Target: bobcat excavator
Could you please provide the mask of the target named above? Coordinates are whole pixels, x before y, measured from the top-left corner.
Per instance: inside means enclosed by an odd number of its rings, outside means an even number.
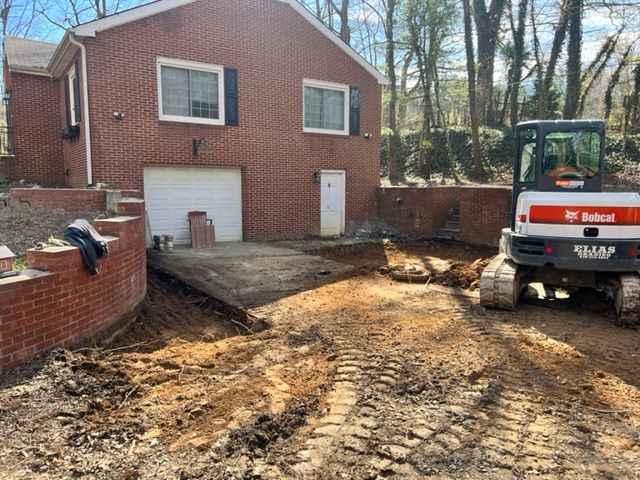
[[[485,267],[480,280],[480,301],[483,306],[515,310],[522,291],[531,283],[540,282],[552,293],[554,287],[569,289],[576,287],[591,288],[605,292],[613,301],[619,321],[626,324],[640,324],[640,195],[636,193],[617,193],[603,192],[605,123],[598,120],[560,121],[531,121],[518,124],[515,130],[515,156],[510,227],[502,230],[499,254]]]

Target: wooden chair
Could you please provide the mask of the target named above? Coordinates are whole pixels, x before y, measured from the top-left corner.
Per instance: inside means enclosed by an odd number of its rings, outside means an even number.
[[[215,230],[211,219],[208,219],[205,211],[192,211],[188,213],[188,219],[190,227],[192,248],[210,248],[215,246]]]

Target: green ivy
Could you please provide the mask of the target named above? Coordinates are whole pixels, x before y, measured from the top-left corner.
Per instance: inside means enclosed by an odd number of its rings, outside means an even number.
[[[480,131],[480,139],[483,164],[493,180],[510,179],[513,161],[513,129],[496,129],[484,127]],[[606,143],[606,156],[607,172],[618,172],[626,163],[640,163],[640,135],[623,137],[616,133],[608,133]],[[449,132],[457,174],[462,177],[468,176],[472,168],[472,148],[470,131],[460,128],[451,128]],[[406,131],[399,136],[398,155],[401,170],[405,176],[419,177],[417,164],[420,138],[420,131]],[[451,177],[444,132],[440,129],[435,129],[432,133],[429,145],[432,158],[432,174],[439,176]],[[387,156],[390,133],[387,129],[382,135],[381,165],[383,176],[388,174]]]

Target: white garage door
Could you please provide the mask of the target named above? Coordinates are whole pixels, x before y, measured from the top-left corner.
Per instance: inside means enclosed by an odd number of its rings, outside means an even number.
[[[144,172],[144,195],[151,228],[153,235],[169,234],[174,236],[174,243],[178,245],[191,243],[187,215],[189,211],[206,211],[208,218],[212,218],[215,227],[216,241],[242,241],[242,226],[241,169],[214,168],[165,167],[145,167]]]

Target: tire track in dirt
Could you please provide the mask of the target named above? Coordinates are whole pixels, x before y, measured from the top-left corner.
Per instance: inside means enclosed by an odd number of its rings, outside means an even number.
[[[573,478],[585,474],[572,462],[566,463],[567,455],[558,449],[558,444],[579,447],[569,449],[572,456],[579,456],[581,451],[595,449],[607,434],[601,432],[597,435],[597,419],[589,419],[579,413],[580,406],[557,400],[550,409],[546,392],[555,380],[534,365],[516,349],[511,349],[509,357],[484,368],[492,373],[484,380],[481,373],[467,385],[460,385],[443,398],[433,412],[420,407],[420,417],[440,419],[426,429],[414,430],[413,434],[422,440],[418,447],[404,458],[422,475],[433,474],[443,470],[453,472],[472,458],[479,469],[474,473],[511,474],[518,477],[530,475],[569,475]],[[453,320],[466,325],[469,335],[497,345],[517,345],[519,338],[517,330],[490,314],[488,321],[469,321],[468,313],[460,312],[453,315]],[[630,439],[616,434],[608,436],[605,442],[622,444]],[[399,434],[411,426],[402,421],[395,433]],[[416,410],[413,404],[406,413],[409,417]],[[632,466],[627,471],[636,475],[639,471]],[[625,463],[621,458],[605,463]],[[462,455],[459,463],[457,451]],[[386,467],[393,470],[393,464]]]
[[[366,451],[372,428],[376,425],[374,410],[367,406],[360,405],[363,390],[371,381],[370,376],[377,368],[381,361],[381,357],[373,353],[360,342],[355,342],[349,335],[341,332],[349,332],[362,327],[364,323],[352,320],[342,322],[334,339],[338,364],[333,388],[326,397],[325,414],[316,419],[311,436],[297,454],[299,461],[294,469],[300,475],[307,477],[320,468],[338,451],[345,450],[360,454]],[[395,371],[390,367],[385,374],[375,378],[375,386],[379,389],[387,389],[395,383]],[[384,335],[382,331],[370,330],[368,335],[372,338]]]
[[[557,385],[558,378],[538,365],[520,348],[530,335],[521,325],[506,323],[504,313],[490,312],[474,317],[466,306],[450,309],[450,321],[456,328],[456,336],[475,342],[479,348],[498,350],[499,354],[489,359],[468,375],[457,375],[445,366],[440,366],[437,357],[410,361],[413,356],[384,344],[384,331],[374,327],[366,342],[343,336],[336,338],[340,363],[334,391],[327,398],[329,413],[319,419],[312,437],[298,455],[303,459],[294,470],[305,478],[322,478],[350,467],[349,472],[365,477],[416,478],[439,474],[523,478],[533,476],[573,478],[607,477],[610,472],[621,472],[630,478],[639,477],[638,438],[633,436],[633,426],[625,424],[625,418],[609,420],[616,426],[603,428],[599,416],[587,413],[580,399],[563,395],[571,386]],[[619,455],[610,455],[611,445],[620,446]],[[331,416],[336,409],[341,412],[341,416]]]

